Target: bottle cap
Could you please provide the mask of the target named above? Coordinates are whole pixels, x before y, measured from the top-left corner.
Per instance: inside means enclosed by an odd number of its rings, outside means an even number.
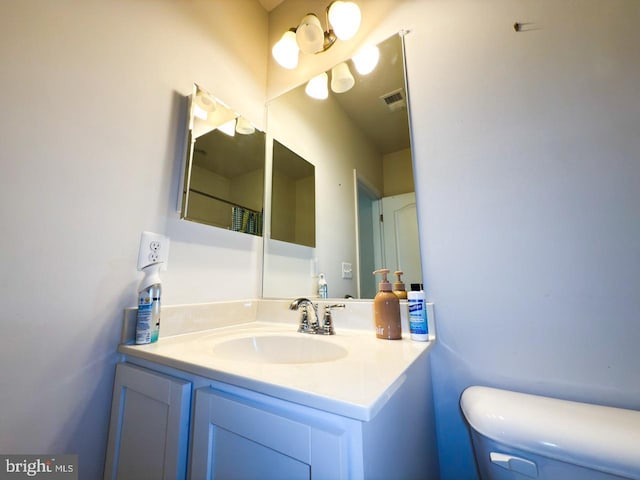
[[[411,283],[410,287],[411,291],[422,291],[423,289],[423,284],[421,283]]]
[[[380,269],[373,272],[374,276],[376,274],[382,274],[382,280],[379,284],[379,290],[382,291],[392,291],[392,287],[391,283],[387,280],[387,274],[389,273],[389,269]]]

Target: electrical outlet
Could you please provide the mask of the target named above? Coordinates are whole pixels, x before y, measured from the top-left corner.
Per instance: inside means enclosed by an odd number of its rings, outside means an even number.
[[[342,262],[341,267],[342,278],[345,279],[352,279],[353,277],[352,264],[348,262]]]
[[[161,263],[161,270],[166,270],[167,268],[169,247],[169,238],[165,236],[152,232],[144,231],[141,235],[137,268],[140,270],[149,265],[157,263]]]

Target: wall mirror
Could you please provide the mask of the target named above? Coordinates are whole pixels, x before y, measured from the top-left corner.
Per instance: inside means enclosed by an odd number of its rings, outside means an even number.
[[[372,71],[363,74],[354,58],[320,76],[321,99],[310,97],[308,84],[302,85],[270,101],[267,106],[269,134],[315,166],[316,184],[316,247],[310,248],[283,244],[272,238],[266,238],[263,273],[263,297],[316,296],[318,275],[323,272],[327,280],[330,298],[372,298],[377,290],[377,281],[372,274],[373,270],[384,267],[405,272],[403,278],[409,290],[411,283],[421,283],[421,267],[409,127],[402,35],[395,35],[377,45],[378,61]],[[337,84],[344,75],[344,64],[353,80],[344,80],[353,86],[346,91]]]
[[[299,155],[289,149],[276,140],[273,140],[273,150],[271,204],[271,220],[270,239],[293,243],[310,247],[315,247],[315,167]]]
[[[192,221],[235,231],[261,236],[263,231],[265,134],[253,126],[249,121],[232,110],[221,101],[203,88],[194,83],[193,92],[189,99],[188,130],[183,172],[181,212],[181,218]]]

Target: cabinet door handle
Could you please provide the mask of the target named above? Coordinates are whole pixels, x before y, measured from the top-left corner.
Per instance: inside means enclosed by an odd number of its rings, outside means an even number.
[[[535,462],[523,458],[496,452],[491,452],[490,455],[491,462],[505,469],[516,472],[531,478],[537,478],[538,476],[537,466]]]

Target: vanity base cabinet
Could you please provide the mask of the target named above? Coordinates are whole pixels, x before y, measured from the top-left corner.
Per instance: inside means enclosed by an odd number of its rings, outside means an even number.
[[[186,463],[188,443],[191,393],[191,383],[129,364],[117,364],[116,371],[104,475],[105,480],[123,479],[150,480],[186,478]]]
[[[361,442],[356,441],[361,430],[360,422],[287,402],[264,395],[222,384],[196,390],[190,468],[190,479],[222,479],[231,478],[254,479],[329,479],[333,480],[362,477],[362,463],[356,459],[362,459]]]

